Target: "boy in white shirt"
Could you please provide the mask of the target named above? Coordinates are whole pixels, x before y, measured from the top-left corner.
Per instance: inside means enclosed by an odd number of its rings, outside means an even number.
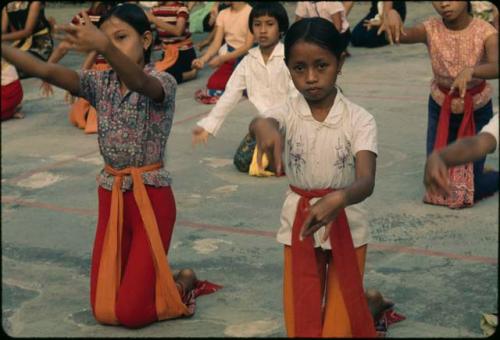
[[[295,90],[288,71],[284,61],[284,48],[279,38],[288,30],[288,19],[286,11],[279,2],[263,2],[257,4],[253,9],[249,17],[249,27],[259,45],[249,50],[248,55],[243,58],[234,71],[229,80],[225,91],[207,117],[199,121],[194,129],[192,138],[193,144],[206,143],[210,134],[215,137],[228,113],[237,105],[246,89],[249,100],[257,109],[258,115],[262,116],[264,112],[275,105],[284,103],[288,92]],[[255,148],[255,138],[247,134],[237,151],[234,161],[236,167],[243,172],[248,172]]]

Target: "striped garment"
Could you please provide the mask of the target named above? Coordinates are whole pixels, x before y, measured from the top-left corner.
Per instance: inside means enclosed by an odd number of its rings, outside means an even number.
[[[169,44],[178,43],[187,39],[191,37],[191,33],[189,30],[189,12],[187,7],[181,2],[169,2],[169,3],[152,8],[152,14],[162,21],[170,24],[175,26],[178,18],[185,18],[186,22],[185,29],[181,36],[174,36],[158,28],[157,27],[159,38],[163,44]],[[192,47],[192,43],[188,45],[182,46],[178,49],[182,50],[186,50]]]

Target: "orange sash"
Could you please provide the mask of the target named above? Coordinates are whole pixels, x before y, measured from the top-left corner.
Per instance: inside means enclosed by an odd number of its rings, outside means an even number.
[[[179,55],[179,48],[183,46],[192,45],[192,38],[187,39],[177,43],[171,44],[161,44],[164,52],[164,56],[162,60],[155,62],[155,69],[158,71],[164,71],[171,67],[171,66],[175,64],[178,59]]]
[[[120,170],[115,170],[107,164],[104,170],[115,177],[112,190],[111,207],[110,215],[104,240],[97,281],[95,308],[95,319],[104,324],[119,324],[115,311],[116,300],[121,278],[121,245],[123,225],[123,194],[121,190],[123,176],[131,175],[133,183],[133,194],[139,210],[151,247],[152,256],[156,274],[156,309],[159,320],[174,318],[189,314],[187,307],[183,304],[172,275],[162,242],[154,212],[141,176],[142,173],[162,168],[162,163],[157,163],[138,168],[130,167]]]

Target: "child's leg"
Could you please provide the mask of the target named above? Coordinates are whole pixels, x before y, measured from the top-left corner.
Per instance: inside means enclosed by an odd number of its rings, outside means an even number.
[[[292,248],[289,246],[284,246],[284,267],[283,290],[284,313],[285,325],[288,337],[294,337],[295,331],[294,306],[293,304],[292,261]],[[315,248],[316,256],[319,272],[318,274],[321,282],[321,291],[325,292],[326,274],[326,270],[329,254],[320,248]]]
[[[427,128],[426,149],[426,155],[428,156],[433,152],[434,144],[436,139],[437,129],[439,119],[439,115],[441,107],[435,102],[431,96],[429,96],[428,107],[428,124]]]
[[[133,328],[145,326],[157,320],[155,300],[156,292],[156,274],[152,259],[151,248],[137,205],[131,195],[128,200],[124,198],[125,211],[128,211],[123,218],[130,221],[133,230],[132,240],[126,266],[118,293],[116,308],[116,315],[122,325]],[[161,238],[166,252],[168,251],[176,215],[176,211],[174,197],[170,187],[155,188],[151,187],[146,187],[157,221]]]
[[[256,146],[256,139],[248,133],[247,134],[242,141],[238,147],[235,154],[233,159],[233,163],[237,169],[241,172],[248,173],[250,165],[252,161],[254,150]]]
[[[328,269],[326,305],[322,337],[352,337],[349,318],[340,288],[338,276],[332,261],[331,261]],[[367,245],[365,245],[355,249],[358,265],[363,278],[366,257]]]

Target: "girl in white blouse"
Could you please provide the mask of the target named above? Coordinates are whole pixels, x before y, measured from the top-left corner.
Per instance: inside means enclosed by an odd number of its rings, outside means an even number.
[[[284,50],[283,45],[280,41],[281,36],[287,31],[289,23],[286,11],[279,2],[263,2],[255,5],[249,17],[249,27],[259,45],[249,50],[248,54],[238,65],[229,80],[224,93],[210,112],[208,116],[198,122],[192,133],[192,144],[207,143],[209,135],[215,136],[229,113],[237,105],[245,90],[250,101],[256,108],[259,116],[276,104],[283,104],[288,93],[293,86],[288,70],[284,62]],[[235,164],[240,171],[248,172],[251,158],[255,147],[255,140],[246,135],[241,145],[248,147],[242,154],[246,155],[245,160],[240,159],[242,155],[241,146],[235,156]]]
[[[274,162],[276,173],[280,174],[284,168],[290,184],[281,213],[281,226],[277,235],[278,241],[284,244],[284,305],[285,323],[288,335],[292,337],[375,337],[374,325],[365,300],[362,282],[368,238],[367,215],[358,203],[371,195],[374,187],[377,151],[377,134],[375,121],[372,115],[342,95],[336,86],[336,79],[341,70],[345,57],[346,44],[339,38],[339,33],[329,21],[317,17],[303,19],[292,25],[285,38],[285,61],[294,84],[300,94],[288,98],[285,104],[271,109],[265,113],[266,118],[256,118],[250,125],[250,131],[256,135],[259,153],[257,159],[259,163],[264,153]]]

